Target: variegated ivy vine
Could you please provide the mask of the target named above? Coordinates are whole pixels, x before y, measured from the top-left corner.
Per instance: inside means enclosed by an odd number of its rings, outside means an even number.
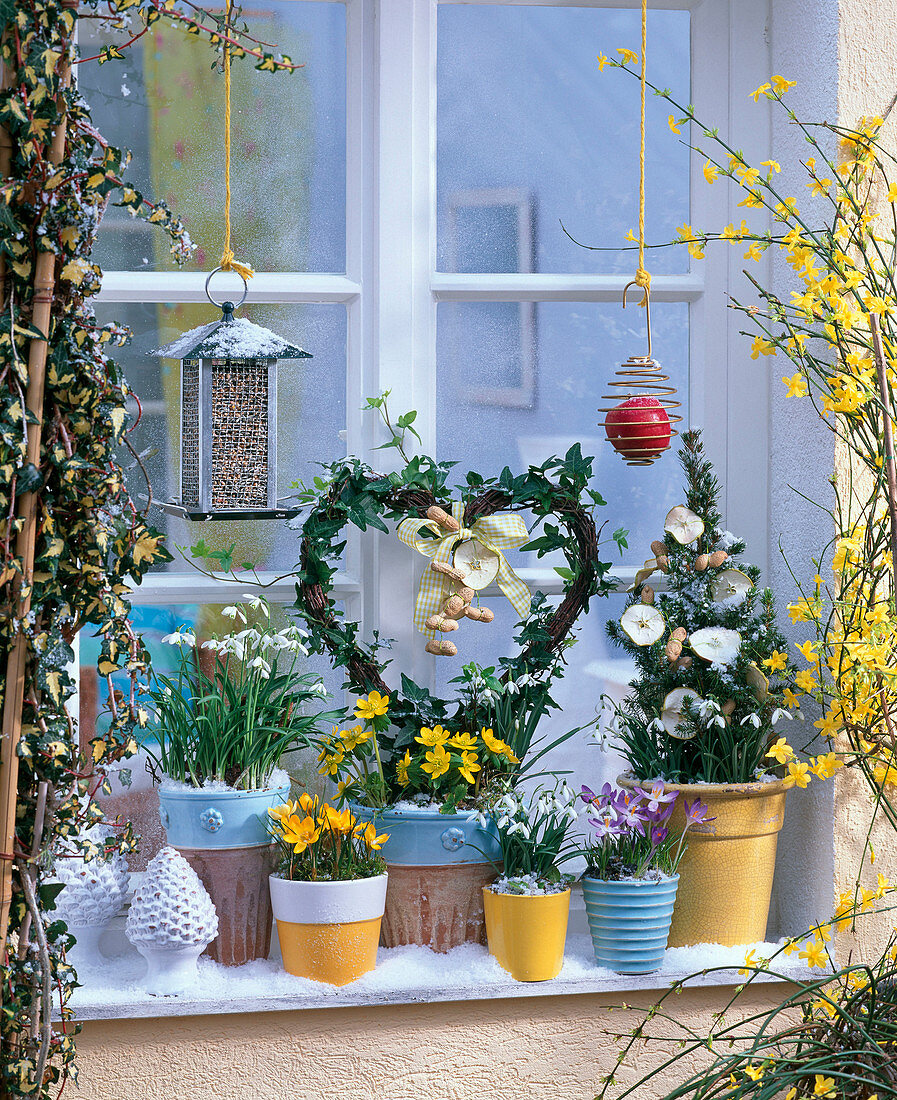
[[[55,844],[97,819],[98,809],[89,801],[106,765],[134,751],[133,729],[144,721],[135,686],[146,670],[147,653],[130,626],[128,593],[153,563],[167,557],[160,536],[128,493],[117,455],[128,443],[127,384],[109,352],[129,337],[123,327],[97,324],[90,301],[100,287],[101,273],[90,252],[109,201],[167,231],[175,260],[187,261],[193,249],[182,223],[161,203],[153,204],[122,178],[130,155],[109,146],[91,125],[89,107],[69,82],[79,12],[73,0],[0,0],[0,54],[4,75],[0,89],[0,405],[0,708],[6,701],[4,676],[16,638],[24,632],[26,660],[13,851],[0,853],[14,868],[9,933],[0,963],[0,1096],[56,1097],[72,1064],[74,1027],[64,1007],[76,977],[62,954],[72,939],[51,912],[55,887],[40,885]],[[158,19],[208,38],[215,52],[252,57],[261,70],[294,69],[293,63],[236,26],[237,9],[225,25],[224,16],[170,0],[88,0],[86,15],[106,18],[136,41]],[[101,676],[122,670],[132,678],[130,693],[110,689],[110,731],[91,743],[99,777],[91,778],[78,748],[77,727],[65,707],[74,694],[72,639],[88,624],[102,635]],[[26,397],[31,343],[43,334],[32,324],[38,257],[53,253],[54,297],[49,331],[39,462],[26,463]],[[30,613],[22,618],[24,558],[17,543],[19,500],[27,492],[37,493],[36,547]],[[66,125],[66,142],[58,164],[49,156],[52,136]],[[28,911],[28,883],[36,880],[40,912],[36,927]],[[50,991],[62,1009],[62,1024],[50,1026]],[[103,63],[122,54],[109,46],[94,60]],[[119,839],[125,850],[134,844],[127,828]],[[47,795],[46,812],[38,808],[39,792]]]

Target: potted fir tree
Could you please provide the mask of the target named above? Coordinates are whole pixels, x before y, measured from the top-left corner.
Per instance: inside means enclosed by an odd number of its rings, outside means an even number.
[[[207,950],[214,960],[235,966],[269,954],[271,917],[267,879],[274,859],[266,811],[289,797],[290,779],[279,767],[282,756],[289,750],[310,745],[323,724],[338,720],[342,712],[317,713],[325,691],[318,676],[297,674],[297,665],[306,654],[302,631],[293,624],[277,630],[270,624],[268,603],[258,596],[246,603],[225,608],[222,614],[235,620],[243,629],[204,641],[200,650],[193,632],[182,629],[163,639],[179,648],[179,666],[175,676],[156,675],[151,693],[157,722],[156,739],[145,746],[159,784],[160,815],[168,842],[188,860],[212,898],[219,915],[219,934]],[[312,714],[303,712],[312,703]]]
[[[637,574],[631,600],[619,621],[608,622],[608,635],[632,657],[638,670],[629,695],[616,709],[615,727],[631,772],[618,781],[628,789],[662,780],[666,792],[682,792],[669,823],[680,834],[685,826],[685,800],[701,799],[710,806],[710,818],[695,826],[680,868],[680,881],[669,941],[671,947],[711,941],[730,945],[760,941],[765,935],[777,843],[789,786],[808,784],[811,766],[823,775],[825,766],[797,761],[789,745],[773,729],[796,705],[787,642],[777,627],[773,592],[758,589],[759,569],[740,560],[746,545],[723,528],[718,506],[719,485],[704,454],[699,430],[684,433],[679,455],[686,479],[685,503],[672,509],[666,519],[663,539],[650,544],[653,556]],[[656,594],[646,582],[656,570],[666,575],[666,592]]]
[[[599,795],[584,787],[581,797],[589,806],[591,833],[581,853],[587,858],[587,869],[581,881],[596,960],[601,965],[622,973],[646,973],[660,968],[664,958],[679,878],[676,872],[683,853],[686,833],[690,828],[706,821],[707,807],[697,800],[684,806],[685,828],[678,834],[670,830],[669,821],[680,795],[675,791],[667,792],[661,782],[648,790],[616,790],[606,783]]]
[[[339,986],[355,980],[375,967],[387,886],[386,864],[379,852],[388,836],[378,833],[373,823],[358,820],[349,809],[339,810],[304,793],[297,802],[286,803],[268,811],[273,820],[271,831],[277,850],[277,869],[268,879],[284,967],[291,974]]]
[[[496,835],[504,869],[502,875],[483,889],[488,948],[499,964],[518,981],[542,981],[554,978],[560,971],[563,961],[573,876],[563,874],[560,869],[563,863],[579,854],[567,836],[569,829],[579,816],[576,794],[564,782],[551,791],[539,789],[527,797],[510,790],[500,798],[487,818],[477,813],[476,820]]]

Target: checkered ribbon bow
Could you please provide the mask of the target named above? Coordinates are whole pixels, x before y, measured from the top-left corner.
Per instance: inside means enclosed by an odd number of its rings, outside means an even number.
[[[453,502],[452,513],[461,526],[458,532],[445,532],[435,520],[410,518],[399,523],[397,534],[401,541],[436,562],[451,564],[455,545],[460,541],[472,539],[498,555],[499,565],[496,582],[503,593],[511,602],[521,620],[528,615],[531,604],[531,595],[527,585],[512,571],[501,551],[518,548],[528,541],[529,536],[524,521],[519,515],[507,513],[481,517],[468,528],[463,525],[464,502]],[[441,609],[442,602],[451,591],[445,590],[445,576],[427,568],[422,576],[418,592],[413,623],[419,631],[432,637],[436,634],[425,626],[426,620]],[[428,530],[439,537],[434,538],[421,535],[421,530]]]

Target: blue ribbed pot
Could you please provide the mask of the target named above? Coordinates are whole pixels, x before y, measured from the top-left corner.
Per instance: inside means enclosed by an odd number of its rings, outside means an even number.
[[[289,797],[290,788],[288,784],[281,787],[260,790],[238,791],[216,791],[199,788],[195,789],[159,790],[160,816],[169,844],[177,848],[206,849],[240,848],[267,844],[270,839],[268,829],[270,820],[267,810],[285,801]]]
[[[634,974],[653,972],[662,966],[668,938],[679,879],[678,874],[659,881],[649,880],[605,881],[587,876],[582,877],[583,893],[596,960],[600,965],[621,973]]]
[[[389,865],[431,866],[493,862],[501,866],[501,850],[494,835],[474,820],[469,821],[467,812],[451,815],[442,814],[437,811],[397,811],[389,808],[377,809],[351,804],[352,811],[359,819],[367,821],[375,819],[378,831],[387,833],[389,837],[380,852]]]

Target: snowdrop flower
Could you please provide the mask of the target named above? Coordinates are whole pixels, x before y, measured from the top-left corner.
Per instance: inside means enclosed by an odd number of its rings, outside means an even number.
[[[772,713],[770,721],[773,726],[783,717],[792,720],[793,716],[790,711],[780,708],[776,708]]]
[[[665,725],[659,717],[655,717],[648,725],[648,730],[653,730],[659,733],[665,733]]]
[[[712,718],[715,713],[719,712],[719,706],[713,699],[706,699],[701,701],[696,707],[698,715],[703,719]]]
[[[469,823],[474,821],[481,827],[487,827],[489,820],[486,814],[481,811],[475,810],[468,814],[466,819]]]
[[[266,617],[270,617],[270,613],[265,600],[260,596],[249,593],[244,593],[241,598],[248,603],[248,606],[255,610],[260,610]]]
[[[762,723],[760,717],[755,713],[751,713],[741,720],[741,726],[750,723],[755,729],[759,729]]]
[[[513,680],[509,679],[504,686],[504,690],[506,694],[518,694],[520,690],[519,686]]]
[[[186,645],[196,647],[196,638],[194,633],[188,630],[179,630],[165,636],[160,640],[164,643],[179,646]]]
[[[497,698],[497,694],[489,688],[485,688],[482,693],[483,699],[488,702],[492,702]]]
[[[221,644],[218,640],[214,639],[210,639],[203,642],[201,646],[202,649],[206,649],[214,651],[218,650],[221,646]]]
[[[507,835],[510,836],[519,833],[526,839],[530,839],[530,830],[528,825],[523,821],[516,821],[507,830]]]
[[[519,677],[517,681],[517,687],[525,687],[533,681],[533,677],[528,673],[525,673]]]
[[[721,715],[717,715],[716,717],[712,719],[707,723],[708,727],[716,726],[724,730],[726,726],[726,721]]]
[[[506,815],[502,815],[497,821],[497,827],[500,829],[506,828],[510,823],[510,818]]]
[[[240,613],[237,607],[233,605],[222,608],[221,613],[223,617],[235,620]],[[240,616],[241,620],[245,622],[241,614]]]
[[[310,690],[315,693],[323,697],[327,697],[327,689],[323,681],[318,681]]]

